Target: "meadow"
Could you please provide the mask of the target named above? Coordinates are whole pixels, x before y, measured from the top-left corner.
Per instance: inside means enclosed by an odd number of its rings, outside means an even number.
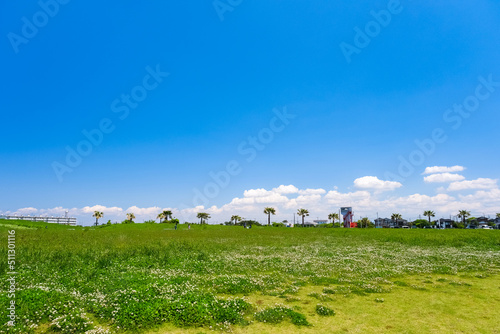
[[[500,333],[500,230],[429,230],[253,227],[192,225],[190,230],[183,224],[176,231],[171,224],[147,224],[105,225],[97,227],[73,227],[31,222],[0,221],[1,242],[0,274],[2,278],[0,298],[1,333],[202,333],[219,332],[252,333],[452,333],[460,332]],[[8,295],[7,232],[16,229],[16,320],[14,328],[6,325],[10,299]]]

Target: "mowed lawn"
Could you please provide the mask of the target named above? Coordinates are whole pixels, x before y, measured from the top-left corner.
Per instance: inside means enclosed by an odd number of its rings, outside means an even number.
[[[2,279],[0,298],[3,305],[8,305],[7,231],[16,229],[16,327],[7,327],[7,307],[0,309],[2,320],[0,332],[35,333],[61,332],[66,333],[208,333],[212,332],[259,333],[500,333],[500,230],[435,230],[294,228],[217,226],[180,225],[176,231],[170,224],[141,224],[115,225],[93,228],[71,227],[40,223],[0,221],[0,230],[2,234],[0,272]]]

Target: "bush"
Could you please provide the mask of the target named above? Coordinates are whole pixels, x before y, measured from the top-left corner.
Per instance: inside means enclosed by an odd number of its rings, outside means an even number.
[[[157,222],[154,220],[148,220],[143,222],[146,224],[154,224]]]
[[[122,224],[134,224],[135,222],[131,220],[126,220],[122,221]]]
[[[429,226],[430,226],[430,224],[427,220],[423,219],[418,219],[413,222],[413,225],[417,226],[419,228],[423,228]]]
[[[252,220],[244,220],[240,222],[238,222],[238,225],[244,226],[242,225],[246,224],[246,226],[252,225],[253,226],[261,226],[261,224],[256,221]]]
[[[281,223],[273,222],[272,225],[274,227],[285,227],[285,224]]]
[[[275,324],[279,323],[286,319],[288,319],[294,324],[298,326],[310,326],[311,324],[309,323],[304,315],[286,307],[282,306],[277,306],[273,308],[268,308],[254,314],[255,319],[260,322]]]
[[[316,307],[316,313],[321,316],[333,316],[335,315],[335,311],[323,305],[317,304]]]

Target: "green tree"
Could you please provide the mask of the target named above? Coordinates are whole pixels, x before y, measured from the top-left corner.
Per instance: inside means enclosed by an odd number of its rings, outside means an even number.
[[[496,213],[496,218],[500,218],[500,213]]]
[[[431,223],[431,217],[435,217],[435,212],[430,210],[426,210],[428,211],[424,211],[423,215],[428,217],[428,221],[430,225]]]
[[[276,214],[276,212],[275,208],[271,207],[266,207],[263,212],[268,215],[268,225],[269,227],[271,223],[270,220],[270,216],[271,214],[274,215]]]
[[[366,217],[365,217],[361,219],[358,222],[361,226],[362,229],[364,225],[365,229],[367,227],[371,224],[371,221]]]
[[[331,213],[328,215],[328,219],[332,221],[332,226],[333,228],[333,224],[335,223],[335,221],[339,219],[339,217],[338,213]]]
[[[206,224],[206,220],[210,219],[210,214],[201,212],[197,214],[197,218],[201,219],[200,220],[200,225],[204,224],[205,222]]]
[[[302,217],[302,227],[304,227],[304,220],[305,216],[309,216],[309,211],[305,209],[301,208],[302,209],[298,209],[297,214]]]
[[[133,223],[133,219],[134,219],[136,218],[134,214],[135,213],[127,213],[126,216],[127,216],[127,220],[128,220]]]
[[[238,222],[242,221],[242,217],[241,217],[237,215],[233,215],[232,217],[231,215],[231,220],[229,221],[233,222],[234,220],[234,225],[237,225]]]
[[[465,221],[468,216],[470,216],[470,212],[466,210],[459,210],[459,212],[457,216],[462,219],[462,223],[465,227]]]
[[[391,220],[396,224],[397,227],[398,225],[398,223],[402,218],[401,214],[395,213],[394,212],[391,216]]]
[[[95,226],[99,225],[98,224],[98,220],[103,217],[104,214],[102,213],[104,212],[94,211],[93,217],[97,218],[96,219]]]
[[[161,224],[161,220],[164,219],[166,223],[167,221],[172,219],[172,211],[170,210],[165,210],[158,214],[157,218],[159,218]]]
[[[427,226],[430,226],[430,224],[427,220],[423,219],[418,219],[414,221],[413,224],[419,228],[423,228]]]
[[[172,211],[170,210],[167,210],[163,211],[166,220],[172,220]]]

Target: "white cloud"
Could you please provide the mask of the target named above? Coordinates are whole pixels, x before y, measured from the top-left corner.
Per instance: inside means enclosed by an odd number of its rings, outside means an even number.
[[[313,205],[321,201],[322,197],[320,194],[310,194],[306,195],[302,195],[298,196],[295,200],[295,202],[303,206],[307,204],[308,205]]]
[[[268,196],[273,193],[272,192],[262,188],[258,189],[254,189],[246,190],[244,192],[244,197],[261,197]]]
[[[255,203],[265,203],[269,204],[284,203],[288,201],[289,199],[285,196],[276,193],[272,193],[266,196],[260,197],[255,198]]]
[[[492,189],[497,188],[497,179],[483,178],[479,178],[475,180],[469,180],[454,182],[452,182],[449,186],[447,190],[450,191],[456,191],[476,189]]]
[[[449,167],[447,166],[440,166],[426,167],[426,168],[423,173],[424,174],[446,173],[456,172],[460,172],[465,170],[465,167],[457,165]]]
[[[158,207],[142,208],[140,208],[136,206],[132,206],[125,210],[127,214],[128,213],[133,213],[137,216],[154,216],[154,219],[162,210],[162,209]]]
[[[282,185],[281,185],[278,187],[273,189],[274,192],[281,194],[291,194],[296,193],[300,190],[298,188],[292,185],[286,185],[288,186]]]
[[[342,206],[349,205],[350,203],[362,201],[364,200],[371,199],[372,195],[367,191],[359,191],[346,193],[342,193],[338,191],[329,191],[324,198],[329,202],[327,203],[333,204],[338,206]]]
[[[31,207],[29,207],[25,208],[17,209],[16,214],[21,215],[26,215],[38,213],[38,209]]]
[[[402,186],[401,182],[389,181],[385,181],[381,180],[374,176],[366,176],[364,177],[358,178],[354,180],[354,184],[356,188],[366,189],[380,191],[387,191],[396,189]]]
[[[317,189],[308,189],[297,191],[300,193],[298,194],[305,195],[321,194],[325,194],[327,190],[320,188]]]
[[[460,181],[465,179],[465,177],[459,174],[445,173],[437,173],[439,174],[434,174],[424,177],[424,181],[428,183],[444,183],[456,181]]]

